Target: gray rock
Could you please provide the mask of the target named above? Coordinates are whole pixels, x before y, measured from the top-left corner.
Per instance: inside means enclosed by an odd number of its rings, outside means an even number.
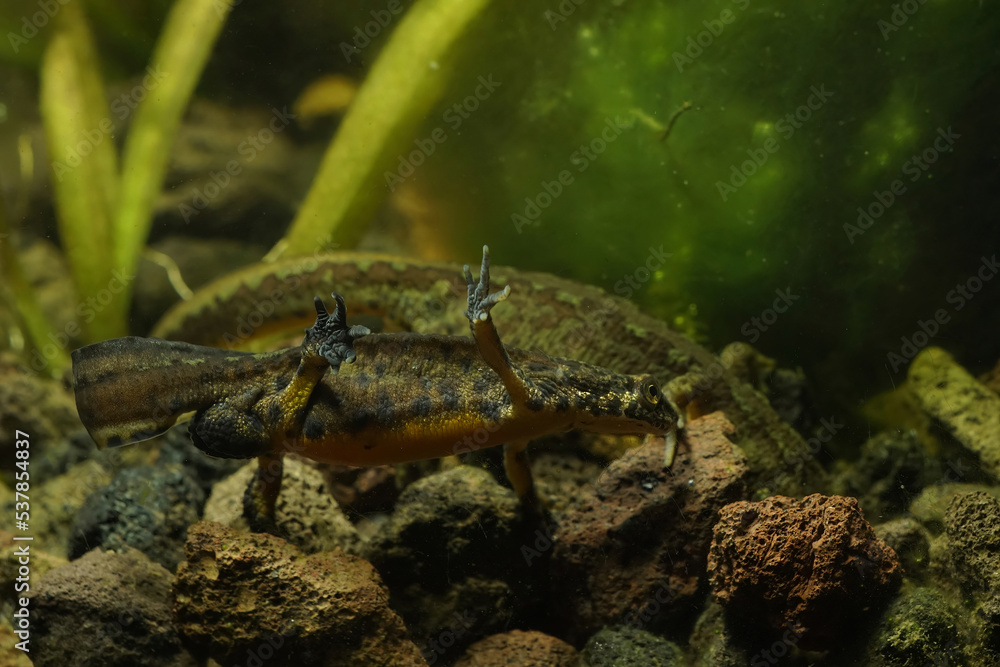
[[[513,492],[499,485],[487,471],[467,466],[460,467],[424,478],[408,487],[401,495],[395,512],[368,544],[363,554],[378,568],[393,595],[393,606],[402,614],[418,644],[448,629],[457,617],[473,617],[476,621],[462,639],[466,644],[486,635],[504,631],[517,619],[523,620],[539,608],[536,586],[545,571],[538,560],[531,566],[521,554],[521,547],[533,541],[532,528]]]
[[[126,546],[134,547],[172,571],[183,557],[183,546],[188,526],[198,520],[205,500],[203,491],[182,466],[170,464],[162,466],[142,466],[122,469],[106,487],[88,497],[77,515],[69,542],[68,557],[74,560],[95,547],[118,550]]]
[[[94,550],[77,560],[43,575],[32,593],[30,607],[33,616],[31,657],[37,667],[193,667],[196,663],[182,646],[172,624],[171,573],[135,549],[126,548],[122,553]]]

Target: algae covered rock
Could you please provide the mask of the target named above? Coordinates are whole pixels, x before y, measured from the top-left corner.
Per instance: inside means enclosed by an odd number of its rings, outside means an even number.
[[[969,639],[963,627],[962,615],[954,603],[946,596],[932,588],[915,588],[904,592],[901,596],[887,607],[871,641],[863,664],[879,667],[908,667],[912,665],[965,665],[965,649]]]
[[[329,667],[363,667],[392,664],[400,667],[426,665],[415,645],[406,638],[406,630],[400,618],[388,607],[388,594],[375,570],[365,561],[337,550],[307,556],[280,538],[269,535],[237,532],[216,523],[202,522],[189,528],[185,561],[179,566],[174,587],[174,613],[178,631],[193,651],[227,665],[263,658],[263,652],[279,658],[279,663]]]
[[[192,667],[198,663],[184,649],[172,623],[170,590],[174,575],[137,550],[126,547],[123,552],[93,550],[77,560],[53,570],[42,576],[31,596],[31,609],[34,616],[31,657],[36,667],[64,667],[68,665],[83,667]]]
[[[735,429],[721,413],[715,413],[689,423],[672,468],[664,470],[662,445],[654,441],[633,450],[609,466],[575,512],[568,515],[556,533],[552,559],[551,610],[564,623],[569,637],[581,640],[606,624],[629,623],[653,630],[663,628],[686,616],[700,591],[713,526],[722,507],[745,496],[748,471],[745,457],[731,441]]]
[[[70,538],[68,555],[73,560],[97,546],[117,550],[127,546],[137,548],[155,561],[172,571],[183,556],[183,546],[188,526],[198,520],[205,499],[203,491],[182,466],[172,464],[161,466],[141,466],[122,469],[106,487],[88,497],[76,517]]]
[[[579,667],[682,667],[686,664],[683,652],[676,644],[647,631],[630,627],[604,628],[590,638],[581,653]]]
[[[955,362],[951,355],[939,348],[932,347],[924,350],[915,358],[909,369],[909,384],[920,405],[940,426],[966,448],[977,455],[983,467],[995,478],[1000,477],[1000,396],[981,383]]]
[[[873,521],[883,521],[893,518],[906,510],[912,498],[926,487],[940,481],[944,472],[940,461],[928,454],[925,446],[912,431],[886,431],[871,438],[862,445],[861,454],[858,460],[845,467],[833,480],[832,489],[836,495],[856,497],[866,517]]]
[[[709,579],[715,597],[726,610],[729,620],[748,636],[777,634],[786,629],[797,635],[799,648],[817,650],[832,648],[869,613],[886,603],[901,583],[902,573],[896,554],[877,537],[862,515],[855,499],[815,494],[799,500],[778,496],[758,502],[738,502],[725,507],[715,528],[708,566]]]

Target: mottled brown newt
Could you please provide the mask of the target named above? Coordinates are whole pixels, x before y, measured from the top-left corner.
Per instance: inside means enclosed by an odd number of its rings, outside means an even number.
[[[196,412],[189,426],[194,444],[212,456],[261,460],[248,500],[248,517],[269,524],[280,487],[281,458],[290,451],[323,462],[365,466],[433,458],[504,444],[506,472],[519,496],[532,506],[537,502],[524,449],[532,438],[573,429],[601,433],[666,436],[669,465],[679,416],[652,376],[622,374],[585,363],[504,346],[489,312],[512,293],[510,287],[490,294],[489,257],[486,247],[478,283],[465,266],[468,306],[465,315],[473,337],[409,333],[372,334],[364,325],[347,326],[345,300],[335,292],[336,308],[331,315],[317,296],[314,300],[316,319],[300,346],[269,353],[239,352],[153,338],[129,337],[100,342],[72,352],[75,394],[80,417],[97,444],[115,446],[149,438],[171,427],[182,414]]]
[[[687,392],[702,413],[721,409],[737,428],[736,441],[748,458],[757,495],[779,494],[798,495],[824,490],[824,473],[801,436],[775,413],[764,396],[729,370],[731,360],[719,358],[628,301],[595,287],[546,274],[498,266],[492,269],[497,282],[513,288],[506,308],[498,310],[496,318],[507,345],[560,357],[571,358],[626,374],[649,373],[672,395]],[[175,340],[234,348],[253,344],[257,339],[309,325],[312,315],[312,295],[336,290],[343,294],[352,315],[377,316],[386,330],[457,335],[469,326],[455,302],[464,297],[466,289],[459,265],[358,252],[324,253],[256,265],[220,278],[168,312],[154,330],[153,335]]]

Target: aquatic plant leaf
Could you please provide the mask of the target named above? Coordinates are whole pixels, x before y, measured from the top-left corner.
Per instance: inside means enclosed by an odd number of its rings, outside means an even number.
[[[148,94],[137,106],[134,120],[123,151],[121,194],[114,220],[114,262],[130,275],[134,272],[150,230],[155,199],[161,190],[174,140],[184,112],[233,3],[219,0],[179,0],[171,9],[155,49],[147,74],[151,88],[155,80],[155,94]]]
[[[41,71],[40,105],[49,152],[59,231],[82,303],[95,298],[107,287],[113,274],[110,221],[117,193],[117,167],[115,151],[109,136],[111,124],[110,113],[104,97],[99,65],[88,26],[78,6],[70,3],[57,17],[55,29],[44,53]],[[89,339],[93,340],[121,335],[125,332],[126,299],[112,298],[88,321],[81,322]]]
[[[386,193],[382,174],[413,139],[413,135],[450,81],[451,68],[447,64],[454,58],[457,44],[473,22],[489,4],[489,0],[423,0],[413,5],[390,38],[366,78],[328,149],[310,190],[288,232],[269,257],[305,253],[332,242],[344,247],[354,247]]]

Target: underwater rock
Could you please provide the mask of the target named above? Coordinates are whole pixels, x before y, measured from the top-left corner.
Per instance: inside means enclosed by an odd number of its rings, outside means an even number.
[[[587,642],[580,655],[580,667],[648,667],[652,665],[659,667],[684,667],[686,663],[683,652],[676,644],[644,630],[631,627],[604,628],[592,636]]]
[[[871,438],[864,443],[858,460],[845,465],[834,478],[831,485],[833,495],[856,497],[866,517],[872,521],[885,521],[905,512],[912,498],[926,487],[942,479],[943,472],[941,463],[929,455],[926,448],[913,431],[886,431]]]
[[[396,481],[396,466],[389,465],[360,468],[348,466],[330,465],[322,468],[324,477],[332,495],[343,510],[351,516],[361,516],[372,513],[391,511],[398,499],[400,491]]]
[[[778,634],[785,629],[796,635],[800,649],[823,650],[831,647],[868,612],[886,603],[898,587],[903,576],[896,554],[877,537],[853,498],[814,494],[799,500],[778,495],[758,502],[737,502],[723,508],[715,530],[708,562],[709,583],[734,626],[746,630],[747,635]]]
[[[6,474],[15,471],[15,429],[27,433],[33,450],[44,443],[45,456],[31,455],[31,479],[48,480],[67,471],[70,466],[85,459],[91,454],[93,445],[78,417],[74,397],[63,383],[31,371],[14,354],[0,352],[0,452],[2,456],[0,467]],[[14,481],[11,473],[6,479]]]
[[[941,534],[945,529],[945,519],[948,509],[955,498],[961,495],[976,492],[982,492],[1000,500],[1000,487],[988,486],[978,484],[958,483],[936,485],[928,487],[910,503],[909,513],[926,527],[932,534]]]
[[[794,427],[801,433],[808,433],[815,424],[814,404],[809,393],[808,381],[802,368],[792,369],[778,368],[776,360],[765,355],[745,342],[735,342],[729,344],[720,352],[719,357],[730,372],[765,395],[768,402],[781,419]]]
[[[187,527],[199,519],[205,500],[203,491],[182,466],[173,464],[160,466],[142,466],[121,469],[107,486],[87,498],[76,517],[69,540],[68,556],[72,561],[95,547],[118,550],[126,546],[137,548],[156,562],[173,571],[183,556],[183,548]]]
[[[950,564],[956,580],[961,583],[965,591],[971,592],[978,605],[977,612],[984,626],[983,639],[994,650],[1000,649],[1000,501],[985,492],[974,492],[955,496],[948,508],[945,519]]]
[[[285,458],[280,495],[277,500],[275,516],[277,526],[287,541],[310,554],[339,547],[350,553],[357,550],[359,539],[357,531],[343,513],[329,492],[321,472],[299,459],[289,456]],[[243,498],[251,479],[257,470],[257,460],[246,464],[234,474],[215,485],[205,507],[203,519],[239,530],[249,530],[243,515]]]
[[[875,534],[882,540],[895,552],[907,577],[912,580],[921,578],[927,570],[929,564],[930,536],[928,532],[918,521],[911,517],[903,517],[874,526]]]
[[[531,524],[514,493],[496,482],[487,471],[463,465],[419,480],[404,490],[392,515],[366,545],[363,555],[376,566],[393,595],[393,606],[403,617],[419,645],[454,626],[457,618],[465,619],[458,649],[482,637],[507,630],[510,623],[539,611],[535,584],[544,575],[543,558],[528,561],[522,556],[521,547],[534,541]]]
[[[578,667],[577,651],[570,645],[556,638],[537,631],[514,630],[506,633],[489,636],[470,646],[464,655],[455,663],[455,667]],[[434,660],[428,659],[428,663],[434,665]],[[425,658],[429,656],[425,650]]]
[[[964,623],[962,615],[946,596],[934,589],[919,587],[904,590],[901,595],[887,607],[867,648],[865,657],[860,663],[874,667],[903,667],[933,665],[966,665],[965,647],[970,639],[962,629]]]
[[[32,632],[31,657],[36,667],[65,667],[69,665],[84,667],[192,667],[197,664],[182,646],[172,623],[170,587],[173,575],[136,549],[127,548],[122,552],[93,550],[77,560],[43,575],[31,594]]]
[[[721,606],[713,601],[709,601],[704,610],[698,618],[688,640],[689,648],[696,658],[692,663],[693,667],[744,667],[752,663],[743,647],[739,646],[726,624],[724,612]],[[759,667],[756,663],[752,667]]]
[[[217,523],[201,522],[189,528],[185,561],[180,564],[174,587],[174,611],[178,630],[191,650],[224,664],[245,664],[255,659],[266,664],[271,657],[280,658],[274,664],[333,667],[392,665],[400,667],[426,665],[415,645],[407,639],[403,622],[388,606],[389,595],[371,564],[337,549],[308,556],[285,541],[272,535],[237,532]]]
[[[74,465],[64,474],[44,481],[33,487],[34,491],[31,500],[31,530],[36,542],[57,553],[66,554],[69,550],[71,527],[79,510],[90,495],[103,489],[111,480],[111,473],[95,460],[88,460]],[[13,496],[10,502],[5,504],[8,516],[13,516]]]
[[[949,542],[950,559],[955,577],[968,591],[1000,591],[1000,501],[985,492],[972,492],[955,496],[948,507],[945,519],[945,527]]]
[[[556,533],[551,566],[552,574],[550,604],[551,613],[561,620],[571,641],[580,641],[604,625],[627,623],[654,630],[668,627],[687,612],[698,594],[714,524],[722,507],[746,496],[748,469],[745,457],[730,440],[735,429],[720,411],[688,423],[672,469],[663,469],[663,446],[655,441],[634,449],[611,464],[596,482],[576,512],[568,516]]]
[[[963,368],[957,364],[949,354],[940,348],[930,347],[918,354],[910,366],[908,378],[910,388],[924,411],[966,448],[977,454],[984,468],[996,478],[1000,477],[1000,396],[979,382]]]

